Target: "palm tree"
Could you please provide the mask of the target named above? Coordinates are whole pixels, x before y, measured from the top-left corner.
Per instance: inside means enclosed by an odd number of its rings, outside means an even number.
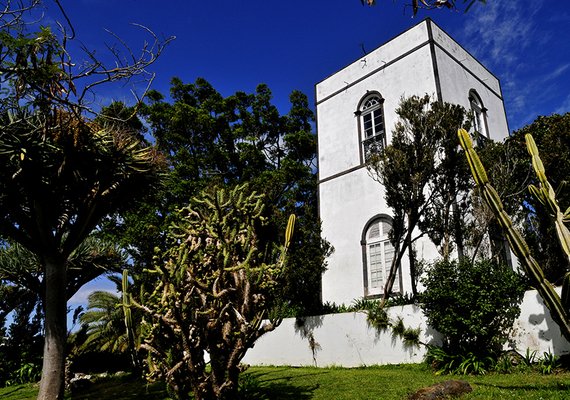
[[[87,337],[82,346],[82,350],[108,351],[115,353],[126,353],[129,349],[127,332],[125,328],[123,308],[121,307],[122,301],[120,296],[106,291],[94,291],[88,297],[88,301],[87,310],[80,317],[81,324],[87,326],[86,332]]]

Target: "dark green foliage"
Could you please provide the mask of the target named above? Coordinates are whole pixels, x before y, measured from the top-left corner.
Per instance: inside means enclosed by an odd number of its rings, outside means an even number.
[[[0,10],[0,199],[0,236],[24,247],[35,255],[40,262],[41,288],[39,293],[43,309],[45,340],[42,375],[39,400],[63,399],[66,328],[66,302],[69,289],[76,290],[83,284],[101,274],[104,270],[93,268],[87,271],[75,271],[71,261],[72,255],[105,217],[127,207],[151,189],[163,165],[157,152],[149,146],[144,146],[126,127],[106,126],[88,121],[86,116],[90,110],[84,99],[97,85],[146,75],[145,68],[153,62],[164,46],[156,40],[144,46],[139,58],[127,49],[127,59],[116,48],[110,49],[115,60],[109,68],[88,49],[85,62],[72,61],[67,47],[75,37],[66,35],[70,22],[65,16],[66,24],[58,24],[62,31],[57,36],[47,27],[38,27],[42,19],[39,0],[7,1]]]
[[[520,313],[520,305],[524,291],[523,279],[510,268],[487,260],[480,260],[472,263],[465,259],[458,261],[442,260],[433,264],[422,281],[426,288],[422,296],[421,306],[428,320],[428,324],[443,335],[443,350],[453,355],[465,355],[472,353],[479,358],[496,353],[507,339],[514,321]]]
[[[0,332],[0,371],[0,386],[4,386],[38,381],[41,362],[41,354],[43,342],[41,321],[42,317],[42,312],[38,295],[30,291],[20,289],[12,284],[2,283],[0,287],[0,312],[2,316],[0,321],[4,327],[4,316],[12,311],[12,322]]]
[[[562,297],[557,293],[552,284],[545,276],[543,269],[532,256],[528,244],[513,224],[512,220],[503,207],[501,199],[487,177],[486,171],[472,144],[469,134],[464,130],[459,129],[458,135],[476,183],[486,203],[502,229],[508,240],[511,248],[518,258],[531,284],[536,287],[550,312],[553,319],[559,326],[564,337],[570,340],[570,319],[568,313],[568,304],[570,289],[569,271],[565,273],[562,290]],[[539,185],[529,185],[528,189],[547,211],[549,218],[556,229],[556,235],[562,249],[570,260],[570,231],[566,225],[570,217],[570,207],[564,212],[560,209],[555,192],[547,178],[544,166],[540,158],[538,149],[532,135],[526,133],[525,138],[527,150],[531,158],[533,169]]]
[[[426,363],[436,372],[436,375],[444,374],[479,375],[483,375],[496,368],[496,363],[494,358],[488,355],[476,354],[472,352],[462,353],[457,354],[445,351],[444,349],[436,346],[429,346],[425,358]]]
[[[124,215],[126,223],[116,229],[116,234],[128,249],[138,271],[151,267],[154,246],[164,247],[165,235],[173,213],[204,189],[216,185],[229,185],[248,183],[251,189],[264,194],[265,215],[270,220],[263,233],[270,240],[277,240],[282,236],[290,213],[297,216],[296,234],[292,242],[279,296],[287,309],[294,315],[314,314],[320,312],[320,279],[325,267],[325,258],[331,248],[320,236],[320,223],[318,217],[316,164],[316,137],[311,131],[312,114],[306,96],[296,90],[290,95],[291,108],[287,114],[281,115],[272,103],[271,92],[266,85],[259,85],[254,93],[238,92],[225,98],[203,78],[189,85],[174,77],[170,91],[171,101],[155,91],[149,93],[148,102],[139,113],[147,122],[159,148],[167,155],[171,168],[165,180],[163,189],[150,201],[134,212]]]
[[[454,248],[462,255],[466,224],[463,217],[468,206],[468,195],[470,187],[467,163],[458,149],[457,129],[469,125],[467,112],[461,106],[438,102],[426,95],[422,97],[414,96],[401,100],[396,112],[399,118],[392,135],[391,143],[379,154],[370,158],[367,166],[373,178],[379,181],[384,187],[386,204],[393,210],[392,230],[390,236],[396,252],[385,288],[384,300],[391,291],[397,268],[406,252],[410,253],[410,268],[413,295],[417,295],[416,282],[419,275],[420,266],[414,256],[413,244],[421,235],[416,234],[418,228],[438,246],[442,257],[449,257]]]
[[[513,133],[507,142],[515,159],[518,173],[513,176],[519,184],[525,187],[531,184],[538,186],[538,179],[532,170],[525,142],[525,134],[531,134],[536,144],[549,181],[556,193],[556,198],[562,211],[566,210],[570,205],[570,185],[568,184],[570,167],[570,112],[562,115],[555,114],[547,117],[539,117],[531,124]],[[543,269],[547,279],[557,285],[561,285],[564,274],[570,270],[569,262],[557,239],[554,224],[549,216],[548,211],[531,192],[526,190],[517,192],[516,201],[525,208],[514,211],[523,212],[525,217],[522,233],[535,259]]]
[[[482,148],[478,148],[477,152],[487,171],[489,180],[501,199],[503,207],[525,240],[534,258],[541,267],[547,279],[557,285],[561,285],[564,275],[570,268],[568,261],[556,237],[556,233],[548,211],[528,189],[529,185],[537,185],[539,181],[533,170],[524,136],[529,133],[533,136],[548,178],[556,193],[556,197],[561,209],[565,210],[570,204],[570,188],[566,183],[568,179],[567,172],[570,167],[570,112],[563,115],[556,114],[546,117],[539,117],[531,124],[515,132],[503,143],[491,143]],[[496,221],[490,225],[491,233],[495,237],[503,235],[499,225]]]
[[[383,307],[376,306],[368,311],[367,320],[368,324],[373,327],[380,332],[385,332],[391,325],[389,318],[386,311]]]

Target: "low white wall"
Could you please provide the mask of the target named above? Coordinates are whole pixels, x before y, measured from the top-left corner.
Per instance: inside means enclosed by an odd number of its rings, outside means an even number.
[[[390,329],[382,334],[367,325],[365,312],[356,312],[307,317],[303,326],[297,326],[294,318],[285,319],[277,329],[261,337],[256,343],[254,348],[249,350],[243,362],[252,365],[276,365],[305,366],[309,365],[354,367],[379,364],[418,363],[422,361],[425,353],[425,346],[406,348],[399,338],[392,338]],[[537,350],[539,357],[544,352],[551,352],[557,355],[570,353],[570,344],[563,339],[557,326],[552,320],[536,291],[529,291],[525,295],[521,308],[521,315],[515,323],[511,343],[518,351],[524,354],[527,349]],[[402,317],[405,327],[421,328],[420,340],[424,343],[439,344],[439,334],[426,325],[426,320],[420,308],[412,305],[393,307],[387,311],[391,319]],[[314,340],[313,352],[310,345],[311,333]]]

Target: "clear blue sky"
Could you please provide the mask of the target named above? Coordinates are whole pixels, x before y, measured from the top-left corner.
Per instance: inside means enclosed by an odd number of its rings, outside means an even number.
[[[305,92],[313,104],[314,84],[362,56],[362,46],[370,51],[426,17],[430,17],[492,71],[501,81],[510,129],[517,129],[533,121],[537,116],[570,111],[570,10],[561,2],[538,0],[527,2],[512,0],[489,0],[487,5],[475,4],[467,14],[447,10],[421,11],[413,19],[408,0],[378,0],[376,7],[363,7],[359,0],[296,0],[282,1],[238,0],[198,1],[166,0],[61,0],[82,43],[99,54],[105,54],[104,44],[117,42],[104,29],[109,29],[127,41],[133,49],[140,48],[145,39],[150,39],[143,31],[130,25],[134,22],[147,26],[160,36],[177,36],[151,70],[157,73],[153,88],[167,94],[171,77],[176,76],[189,83],[200,77],[206,78],[221,94],[228,95],[238,90],[251,92],[259,82],[268,84],[281,111],[288,111],[288,94],[295,89]],[[128,87],[117,87],[102,92],[100,102],[104,104],[112,99],[132,101]],[[49,19],[61,20],[61,16],[51,6],[46,13]]]

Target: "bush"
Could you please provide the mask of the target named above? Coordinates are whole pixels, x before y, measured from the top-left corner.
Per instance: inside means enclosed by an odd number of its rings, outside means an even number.
[[[507,340],[515,319],[520,315],[520,303],[524,294],[525,286],[521,276],[508,267],[496,263],[490,260],[481,260],[471,263],[467,258],[460,261],[450,261],[442,260],[433,264],[422,281],[426,288],[422,296],[422,308],[428,320],[428,324],[443,335],[443,350],[450,355],[469,354],[480,358],[496,354]]]

